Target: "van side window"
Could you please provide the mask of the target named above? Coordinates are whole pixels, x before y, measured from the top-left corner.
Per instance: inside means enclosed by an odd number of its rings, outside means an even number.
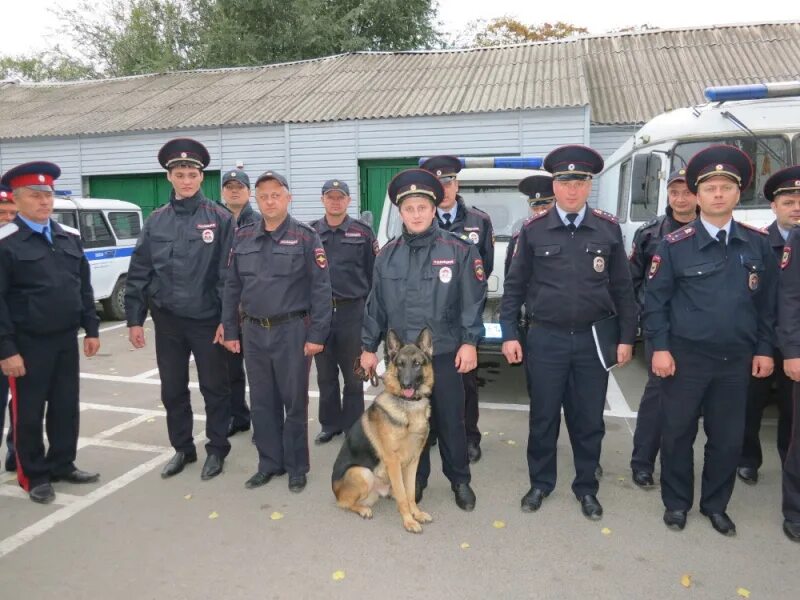
[[[617,215],[621,221],[625,221],[627,217],[627,206],[630,193],[631,177],[630,179],[631,160],[629,159],[622,164],[620,170],[618,190],[618,196]]]
[[[101,211],[81,211],[79,215],[80,229],[84,248],[93,248],[103,246],[112,246],[116,245],[115,240],[105,220]]]
[[[138,212],[109,212],[107,216],[113,230],[117,238],[122,239],[130,239],[139,237],[141,229],[140,221]]]
[[[52,215],[52,219],[61,224],[74,228],[78,228],[76,213],[73,211],[55,210]]]
[[[651,153],[649,154],[639,154],[634,157],[631,181],[632,190],[631,199],[631,221],[646,222],[657,216],[660,186],[661,158],[658,154]]]

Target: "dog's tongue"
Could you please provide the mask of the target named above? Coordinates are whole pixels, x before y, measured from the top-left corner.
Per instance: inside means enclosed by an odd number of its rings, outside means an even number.
[[[414,391],[413,387],[408,389],[403,389],[403,396],[407,398],[412,398],[414,395]]]

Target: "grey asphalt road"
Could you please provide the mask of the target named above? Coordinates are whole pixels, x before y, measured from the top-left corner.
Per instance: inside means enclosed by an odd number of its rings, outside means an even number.
[[[606,472],[598,495],[606,510],[602,522],[587,521],[568,487],[574,473],[566,431],[559,441],[560,478],[557,489],[536,514],[522,514],[518,502],[527,489],[525,392],[522,371],[488,359],[480,369],[484,458],[473,469],[473,485],[479,499],[474,513],[464,513],[457,508],[435,457],[433,474],[421,506],[435,518],[419,536],[405,532],[392,501],[380,501],[370,522],[336,508],[330,488],[330,472],[341,438],[324,447],[311,446],[311,470],[308,488],[300,495],[289,494],[285,476],[253,492],[242,486],[256,468],[256,454],[247,434],[236,435],[223,475],[209,482],[200,481],[200,463],[171,480],[161,481],[158,471],[170,456],[150,330],[146,350],[131,351],[123,326],[106,322],[101,355],[82,361],[81,467],[102,472],[101,482],[87,486],[56,484],[57,503],[43,507],[30,503],[8,474],[0,474],[0,598],[91,599],[419,598],[654,599],[795,599],[800,592],[799,548],[781,533],[780,486],[774,419],[768,418],[763,429],[765,461],[757,487],[737,485],[729,511],[740,531],[735,539],[721,537],[695,509],[684,533],[669,532],[662,524],[659,491],[641,491],[631,484],[628,466],[635,409],[645,380],[645,366],[637,362],[617,372],[610,388],[602,462]],[[196,387],[192,390],[198,440],[203,439],[202,402]],[[317,434],[315,383],[311,385],[309,436]],[[696,466],[701,467],[703,439],[697,441]],[[690,577],[690,588],[682,586],[682,577]]]

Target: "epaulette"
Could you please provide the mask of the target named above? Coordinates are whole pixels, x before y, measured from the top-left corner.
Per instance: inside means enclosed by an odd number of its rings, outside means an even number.
[[[767,229],[754,226],[747,223],[746,222],[736,221],[737,225],[739,225],[752,231],[758,232],[763,235],[768,235]]]
[[[612,214],[596,208],[591,211],[594,215],[602,219],[606,220],[615,224],[619,223],[618,217]]]
[[[0,240],[4,239],[10,236],[19,231],[19,226],[14,223],[8,223],[0,228]]]
[[[536,214],[528,218],[522,225],[521,229],[533,222],[540,219],[549,214],[552,208],[546,210]]]
[[[479,208],[474,206],[470,206],[466,208],[469,212],[471,210],[486,218],[490,218],[490,215],[486,212]]]
[[[80,231],[78,229],[59,223],[60,228],[66,232],[74,235],[80,237],[81,235]]]
[[[257,221],[250,221],[245,223],[244,223],[236,228],[235,233],[236,236],[248,234],[249,236],[249,228],[254,227]]]
[[[316,229],[317,224],[323,219],[316,219],[316,220],[309,222],[309,226],[310,226],[315,229]]]
[[[360,219],[356,218],[352,218],[352,222],[359,225],[372,232],[372,230],[371,226],[364,221]]]
[[[669,244],[675,243],[682,240],[687,239],[695,235],[697,229],[692,225],[687,225],[663,237]]]
[[[473,245],[469,238],[467,237],[451,231],[441,230],[442,231],[463,244],[469,246]]]
[[[637,232],[647,228],[650,227],[657,225],[660,221],[660,217],[656,217],[641,226],[637,229]]]
[[[304,222],[300,221],[296,221],[298,225],[299,225],[305,229],[310,231],[316,233],[316,230],[310,225]]]

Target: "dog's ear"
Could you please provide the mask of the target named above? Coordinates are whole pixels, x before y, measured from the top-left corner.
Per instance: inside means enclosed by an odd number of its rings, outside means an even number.
[[[397,353],[403,346],[403,342],[396,333],[393,329],[389,329],[386,340],[386,344],[388,357],[391,363]]]
[[[429,359],[432,359],[433,353],[433,345],[432,334],[429,328],[425,327],[420,333],[416,341],[416,345],[427,355]]]

